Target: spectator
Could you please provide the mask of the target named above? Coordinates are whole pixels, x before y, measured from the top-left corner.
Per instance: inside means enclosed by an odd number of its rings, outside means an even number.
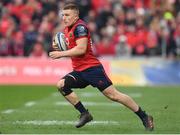
[[[30,57],[39,58],[47,58],[47,54],[44,49],[42,43],[38,42],[36,42],[33,47],[32,51],[30,55]]]
[[[176,51],[177,55],[179,55],[180,57],[180,23],[178,23],[177,26],[177,28],[174,33],[174,38],[177,49]]]
[[[8,39],[7,38],[3,38],[1,34],[0,36],[0,56],[7,56],[11,55],[12,51],[11,45],[12,46]]]
[[[17,31],[14,35],[14,36],[12,40],[13,40],[12,43],[13,52],[12,53],[13,56],[23,56],[24,54],[24,36],[22,31]]]
[[[116,54],[115,45],[110,41],[112,40],[107,37],[103,37],[101,41],[97,44],[96,45],[96,52],[97,54],[95,55],[100,56],[106,55],[109,56],[115,56]]]
[[[29,25],[27,30],[24,34],[24,43],[25,41],[24,48],[24,56],[29,56],[29,55],[34,43],[36,42],[38,36],[38,32],[33,24],[32,24],[30,25]]]
[[[83,19],[87,20],[90,32],[92,32],[92,41],[98,46],[93,48],[100,53],[97,55],[118,55],[116,49],[119,43],[119,37],[123,35],[127,37],[127,44],[132,53],[131,56],[137,55],[160,56],[163,52],[162,47],[165,43],[166,50],[164,54],[168,56],[169,55],[176,57],[176,55],[180,55],[179,50],[179,41],[178,29],[180,21],[180,13],[179,6],[180,0],[109,0],[67,0],[77,2],[80,8],[82,20]],[[57,31],[62,31],[63,27],[60,18],[54,17],[59,14],[59,10],[64,4],[65,0],[35,1],[37,0],[0,0],[0,20],[1,48],[3,51],[2,55],[7,56],[22,56],[21,52],[25,56],[29,56],[34,44],[36,41],[41,42],[46,52],[50,50],[52,37]],[[23,38],[20,46],[13,41],[17,31],[21,34]],[[103,54],[106,45],[101,47],[105,42],[111,49],[104,53]],[[25,49],[21,51],[16,48],[22,48],[23,45]],[[109,40],[112,41],[105,41],[105,37]]]
[[[132,52],[130,51],[132,51],[130,47],[127,42],[127,37],[125,35],[121,35],[119,38],[119,41],[117,45],[116,46],[116,55],[119,57],[130,57]]]

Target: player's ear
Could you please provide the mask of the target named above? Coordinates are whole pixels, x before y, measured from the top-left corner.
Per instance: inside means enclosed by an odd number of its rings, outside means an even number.
[[[80,11],[76,10],[73,12],[75,13],[75,17],[76,19],[79,18],[79,12]]]
[[[76,13],[79,18],[79,10],[77,10]]]

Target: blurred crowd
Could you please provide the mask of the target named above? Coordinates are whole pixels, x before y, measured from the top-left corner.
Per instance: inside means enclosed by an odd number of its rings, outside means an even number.
[[[139,56],[158,56],[175,58],[180,56],[180,0],[73,0],[79,5],[80,11],[80,17],[87,22],[89,28],[92,35],[94,53],[98,56],[128,57]],[[63,25],[60,10],[64,4],[65,0],[0,0],[0,56],[11,56],[16,57],[20,56],[29,57],[48,57],[48,53],[51,49],[52,38],[55,33],[63,30]]]

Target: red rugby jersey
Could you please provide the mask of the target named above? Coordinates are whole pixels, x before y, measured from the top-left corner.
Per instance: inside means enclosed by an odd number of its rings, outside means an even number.
[[[99,65],[100,64],[101,64],[100,62],[93,54],[91,46],[92,44],[90,33],[88,30],[88,35],[86,36],[81,36],[77,38],[75,37],[74,32],[76,28],[78,25],[82,25],[86,27],[88,29],[86,24],[85,23],[85,22],[80,19],[71,27],[67,27],[64,29],[64,33],[67,41],[68,47],[68,49],[70,49],[76,46],[77,44],[76,45],[76,40],[80,38],[86,37],[88,38],[88,42],[87,49],[85,54],[80,56],[71,57],[73,69],[76,71],[82,71],[88,68]]]

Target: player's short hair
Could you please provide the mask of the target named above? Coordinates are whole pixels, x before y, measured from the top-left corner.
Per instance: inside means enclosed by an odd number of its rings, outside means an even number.
[[[65,10],[71,10],[75,11],[75,12],[79,17],[79,8],[77,4],[73,2],[68,2],[66,3],[65,3],[63,7],[59,10],[59,16],[62,17],[62,11]]]
[[[68,2],[70,3],[65,3],[64,8],[63,6],[63,10],[68,10],[69,9],[77,11],[79,14],[79,8],[77,4],[72,2]]]

